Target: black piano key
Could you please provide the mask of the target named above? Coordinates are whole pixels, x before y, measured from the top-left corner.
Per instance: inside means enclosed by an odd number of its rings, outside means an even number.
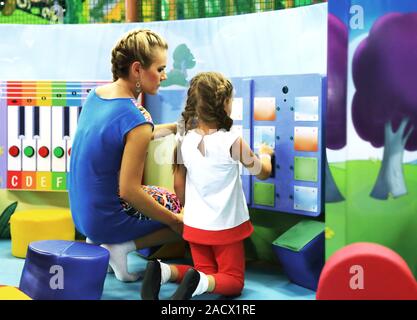
[[[40,111],[38,106],[35,106],[33,110],[33,136],[39,136],[40,134]]]
[[[70,135],[70,112],[69,108],[71,107],[63,107],[63,136],[65,137],[69,137]]]
[[[19,112],[18,110],[19,116],[18,132],[18,136],[25,136],[25,109],[23,106],[19,106]]]
[[[82,108],[83,107],[77,107],[78,109],[78,113],[77,120],[79,118]]]

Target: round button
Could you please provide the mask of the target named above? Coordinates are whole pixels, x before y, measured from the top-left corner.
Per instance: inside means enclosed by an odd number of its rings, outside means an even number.
[[[25,156],[29,157],[29,158],[33,156],[35,153],[34,148],[30,146],[28,146],[24,148],[24,152]]]
[[[40,148],[38,152],[39,154],[42,158],[46,158],[49,154],[49,149],[46,147],[44,146]]]
[[[55,157],[60,158],[62,158],[64,155],[64,151],[62,147],[56,147],[53,152],[55,156]]]
[[[10,156],[15,157],[17,157],[19,155],[20,151],[18,147],[16,146],[12,146],[9,148],[9,152]]]
[[[71,156],[71,148],[69,148],[68,151],[68,155]]]

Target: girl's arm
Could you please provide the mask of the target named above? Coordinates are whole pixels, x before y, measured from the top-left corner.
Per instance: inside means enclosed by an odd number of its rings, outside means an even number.
[[[251,174],[256,176],[259,180],[264,180],[270,177],[272,170],[271,156],[274,154],[273,150],[269,147],[263,144],[259,149],[259,157],[252,151],[250,147],[242,138],[238,138],[234,143],[231,148],[231,152],[232,158],[236,160],[241,162],[244,167],[246,167]]]
[[[141,185],[143,170],[149,143],[152,137],[152,129],[150,125],[145,124],[136,127],[129,132],[126,136],[126,141],[121,164],[119,183],[119,187],[120,197],[126,201],[136,209],[152,219],[165,224],[175,231],[181,234],[182,224],[182,216],[173,213],[155,201],[152,197],[142,190]]]
[[[185,195],[186,175],[186,169],[184,165],[180,164],[176,166],[174,173],[174,190],[182,205],[183,207],[185,204]]]
[[[177,130],[177,124],[175,123],[166,123],[168,124],[163,124],[155,125],[154,131],[152,137],[152,139],[157,139],[162,138],[171,134],[176,134]]]

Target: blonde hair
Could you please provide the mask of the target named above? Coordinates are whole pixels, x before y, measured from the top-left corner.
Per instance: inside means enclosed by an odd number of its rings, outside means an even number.
[[[113,49],[111,58],[113,81],[115,81],[119,78],[128,78],[129,68],[133,62],[137,61],[146,69],[150,67],[154,60],[154,51],[156,48],[168,50],[168,43],[158,34],[148,29],[136,29],[125,34],[117,43]]]

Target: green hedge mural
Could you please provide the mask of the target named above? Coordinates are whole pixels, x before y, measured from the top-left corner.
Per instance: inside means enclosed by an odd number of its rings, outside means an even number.
[[[12,215],[15,211],[18,204],[17,200],[16,202],[11,203],[8,207],[6,207],[0,216],[0,239],[9,239],[11,238],[10,231],[10,219]]]

